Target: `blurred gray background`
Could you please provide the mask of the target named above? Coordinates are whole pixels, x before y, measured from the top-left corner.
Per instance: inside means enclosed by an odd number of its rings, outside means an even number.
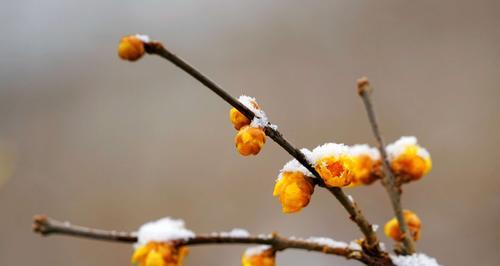
[[[234,130],[228,120],[229,106],[184,73],[157,57],[147,57],[136,63],[120,62],[115,52],[121,36],[132,33],[145,33],[161,41],[215,80],[235,96],[244,93],[255,97],[289,140],[297,146],[311,148],[328,141],[348,143],[374,143],[362,104],[355,92],[355,80],[362,75],[368,76],[376,88],[374,99],[386,141],[390,142],[402,135],[416,135],[433,156],[434,168],[423,180],[405,187],[404,205],[418,213],[424,224],[419,250],[437,258],[445,265],[496,265],[500,257],[500,199],[498,151],[500,147],[500,126],[498,102],[500,98],[500,1],[241,1],[123,1],[3,0],[0,10],[0,147],[5,167],[15,164],[14,175],[0,180],[0,265],[128,265],[132,249],[129,245],[61,237],[42,238],[30,232],[32,214],[42,213],[78,224],[107,229],[135,230],[144,222],[166,216],[184,218],[191,229],[199,233],[243,227],[254,233],[278,231],[284,235],[325,236],[347,241],[361,235],[332,195],[317,188],[310,205],[299,214],[284,215],[272,193],[275,177],[290,156],[270,140],[258,157],[245,158],[238,155],[233,144]],[[392,215],[388,199],[379,183],[369,187],[346,189],[359,203],[371,221],[382,226]],[[193,247],[186,265],[238,265],[243,246]],[[279,265],[358,265],[340,258],[298,251],[289,251],[279,255]],[[389,246],[390,242],[379,229],[380,236]]]

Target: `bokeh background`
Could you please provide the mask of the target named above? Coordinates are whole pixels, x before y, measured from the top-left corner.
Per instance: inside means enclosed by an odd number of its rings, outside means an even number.
[[[317,189],[309,207],[294,215],[281,214],[279,202],[271,196],[277,172],[290,157],[270,140],[258,157],[244,158],[238,155],[233,146],[234,131],[228,120],[229,106],[184,73],[157,57],[147,57],[136,63],[121,62],[116,55],[116,46],[121,36],[132,33],[144,33],[160,40],[222,85],[235,97],[243,93],[255,96],[287,138],[297,146],[311,148],[328,141],[350,143],[374,143],[362,104],[355,92],[355,80],[362,75],[368,76],[376,88],[374,99],[386,141],[390,142],[402,135],[415,135],[432,154],[434,165],[432,172],[421,181],[405,187],[404,205],[418,213],[424,221],[422,239],[418,243],[419,250],[437,258],[445,265],[496,265],[500,257],[500,199],[498,151],[500,147],[499,101],[500,97],[500,1],[169,1],[165,0],[123,1],[3,0],[0,9],[0,157],[3,166],[0,191],[0,265],[129,265],[132,246],[64,237],[41,238],[31,232],[31,216],[40,213],[76,223],[104,229],[135,230],[144,222],[166,216],[183,218],[195,232],[208,232],[243,227],[254,233],[278,231],[284,235],[307,236],[325,236],[347,241],[361,235],[339,204],[325,190]],[[381,225],[392,216],[388,199],[380,184],[368,187],[345,190],[359,202],[369,220]],[[243,246],[194,247],[185,265],[238,265]],[[298,251],[279,254],[280,265],[358,265],[340,258]],[[390,248],[390,241],[379,231],[381,237]]]

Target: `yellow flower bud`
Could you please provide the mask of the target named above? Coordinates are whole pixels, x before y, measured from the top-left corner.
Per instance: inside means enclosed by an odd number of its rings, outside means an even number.
[[[238,130],[244,126],[246,126],[250,125],[251,121],[245,116],[235,108],[231,108],[230,111],[230,115],[229,115],[231,123],[233,124],[235,129]]]
[[[275,252],[271,249],[266,249],[266,250],[254,252],[245,252],[242,257],[242,266],[275,266]],[[257,247],[257,249],[259,248],[261,247]]]
[[[408,226],[410,234],[414,241],[417,241],[420,237],[421,221],[419,217],[413,212],[408,210],[403,210],[403,216]],[[396,217],[394,217],[385,224],[384,232],[388,238],[389,237],[396,241],[401,242],[403,239],[403,235],[400,230],[398,221]]]
[[[370,156],[366,155],[360,155],[352,158],[352,173],[353,179],[351,184],[352,186],[361,185],[367,185],[371,184],[378,179],[379,179],[382,174],[381,169],[381,164],[382,166],[381,160],[374,160]]]
[[[418,145],[415,137],[403,137],[394,143],[387,146],[387,150],[389,157],[392,170],[396,176],[398,176],[403,183],[419,180],[422,176],[426,174],[431,170],[432,166],[430,155],[426,149]]]
[[[298,171],[294,172],[285,172],[281,173],[275,185],[273,195],[278,198],[282,205],[282,211],[285,213],[292,213],[300,211],[303,208],[307,206],[314,191],[314,184],[312,178],[305,175],[301,172]]]
[[[138,37],[134,35],[130,35],[123,38],[121,40],[118,47],[118,54],[120,58],[126,60],[131,61],[135,61],[139,59],[144,55],[145,51],[144,44],[142,40]]]
[[[257,155],[265,143],[266,139],[265,133],[262,128],[256,128],[248,126],[245,126],[240,129],[235,138],[235,143],[236,147],[240,154],[244,156],[253,155]]]
[[[347,156],[336,157],[334,156],[329,156],[321,159],[315,163],[315,168],[327,186],[332,187],[344,187],[348,185],[353,181],[353,177],[351,171],[352,164],[352,160]]]
[[[135,264],[138,266],[182,266],[184,258],[187,255],[188,251],[187,247],[181,247],[177,248],[170,244],[166,243],[150,242],[147,244],[137,248],[134,253],[131,260],[133,264]]]

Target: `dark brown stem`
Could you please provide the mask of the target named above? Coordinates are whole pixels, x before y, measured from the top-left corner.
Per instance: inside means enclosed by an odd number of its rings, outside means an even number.
[[[53,234],[58,234],[67,235],[86,238],[116,242],[133,243],[137,242],[137,237],[131,233],[114,231],[109,231],[84,227],[70,224],[69,222],[63,222],[55,220],[44,215],[36,215],[33,219],[33,231],[42,235],[47,236]]]
[[[358,92],[363,101],[377,144],[378,149],[382,157],[383,166],[385,174],[382,180],[382,183],[386,190],[390,198],[392,206],[399,224],[400,230],[403,234],[403,238],[404,252],[407,254],[411,254],[415,252],[415,247],[410,235],[407,223],[404,219],[401,198],[401,192],[396,182],[395,176],[391,169],[384,143],[382,136],[380,132],[370,95],[373,90],[367,78],[362,78],[357,81],[358,88]]]
[[[265,127],[266,135],[272,139],[312,173],[317,177],[315,181],[319,186],[327,188],[339,201],[349,214],[351,219],[356,223],[364,235],[366,239],[365,247],[375,253],[379,253],[379,242],[375,232],[373,230],[371,225],[364,216],[359,208],[350,201],[345,193],[339,188],[326,186],[318,172],[309,163],[302,152],[290,144],[283,136],[280,132],[275,129],[270,124]],[[200,82],[244,115],[251,120],[256,116],[253,112],[239,101],[230,95],[222,88],[188,63],[168,50],[160,42],[149,42],[144,43],[146,52],[150,54],[155,54],[169,61]]]
[[[276,234],[265,236],[255,236],[235,237],[216,234],[198,235],[194,237],[185,239],[173,240],[170,242],[177,246],[187,246],[213,244],[255,244],[268,245],[276,251],[282,251],[286,249],[297,249],[320,252],[344,257],[347,259],[355,259],[368,265],[385,266],[391,266],[393,265],[389,257],[385,254],[379,257],[372,257],[360,250],[343,247],[333,247],[305,240],[281,237]],[[98,240],[104,240],[123,243],[133,243],[137,242],[137,236],[133,233],[110,231],[89,228],[81,226],[73,225],[67,222],[61,222],[43,215],[38,215],[34,217],[33,230],[38,233],[44,236],[55,234],[79,237]]]

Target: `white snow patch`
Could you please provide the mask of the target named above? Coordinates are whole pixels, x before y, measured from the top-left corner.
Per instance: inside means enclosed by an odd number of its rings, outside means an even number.
[[[140,227],[137,233],[138,241],[136,246],[141,246],[146,244],[151,241],[160,242],[166,242],[171,240],[182,239],[186,239],[196,236],[193,232],[185,228],[184,221],[179,219],[173,219],[168,217],[155,221],[149,222],[145,224]]]
[[[148,35],[136,34],[135,37],[136,37],[141,40],[141,41],[146,43],[150,42],[150,39]]]
[[[304,155],[306,159],[309,163],[309,164],[313,164],[315,162],[312,159],[312,153],[309,149],[305,148],[303,148],[299,150],[304,154]]]
[[[349,248],[353,250],[361,250],[361,246],[357,243],[352,241],[349,244],[345,242],[333,240],[333,239],[325,237],[310,237],[306,239],[305,240],[305,241],[321,245],[327,246],[331,248]]]
[[[355,203],[353,197],[350,195],[348,195],[349,202],[350,201],[353,205]]]
[[[362,248],[361,245],[358,243],[354,241],[352,241],[350,242],[348,247],[352,250],[360,250],[361,252]]]
[[[358,144],[349,147],[349,154],[352,156],[356,156],[365,155],[369,156],[372,160],[376,161],[381,159],[381,157],[380,153],[377,148],[373,147],[368,146],[370,145],[364,144]]]
[[[267,245],[261,245],[259,246],[258,246],[247,248],[244,254],[246,256],[250,257],[259,255],[263,252],[271,248],[271,246]]]
[[[417,155],[418,155],[425,159],[429,159],[430,155],[428,151],[424,148],[418,145],[418,142],[416,137],[412,136],[404,136],[399,139],[391,144],[387,145],[386,150],[390,161],[391,160],[392,160],[405,152],[406,148],[410,146],[418,146],[418,150]]]
[[[218,235],[222,237],[233,237],[237,238],[244,237],[249,237],[250,235],[250,234],[247,230],[238,228],[235,228],[228,232],[224,232],[216,233],[216,235]]]
[[[260,234],[256,237],[264,239],[269,239],[273,237],[272,234]]]
[[[396,266],[442,266],[437,261],[437,260],[422,253],[418,253],[408,256],[402,256],[390,255],[391,258],[393,262]]]
[[[277,180],[278,181],[282,178],[282,174],[285,172],[300,172],[307,176],[312,177],[314,177],[314,175],[303,165],[295,159],[293,159],[286,163],[280,171],[280,173]]]
[[[241,95],[238,99],[242,104],[252,111],[255,115],[255,116],[252,120],[250,126],[253,127],[258,127],[263,128],[267,126],[269,126],[275,130],[277,130],[277,125],[271,124],[265,112],[261,109],[253,105],[257,103],[255,98],[245,95]]]
[[[313,149],[312,154],[308,157],[310,157],[311,163],[315,163],[319,160],[325,157],[330,157],[332,156],[337,158],[344,155],[347,155],[349,150],[348,146],[344,145],[345,144],[329,143],[325,143],[327,144],[320,145]]]

